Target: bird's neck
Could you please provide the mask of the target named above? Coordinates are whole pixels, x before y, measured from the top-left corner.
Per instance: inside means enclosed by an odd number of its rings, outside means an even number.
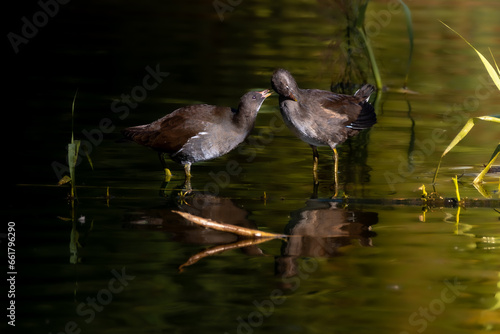
[[[239,128],[243,128],[248,129],[249,132],[253,127],[255,122],[256,115],[258,110],[252,110],[244,105],[245,104],[240,104],[238,108],[234,113],[234,114],[233,118],[235,123]]]

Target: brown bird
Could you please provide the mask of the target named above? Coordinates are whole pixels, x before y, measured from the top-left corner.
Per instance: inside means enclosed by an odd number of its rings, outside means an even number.
[[[338,156],[336,146],[342,143],[348,138],[357,134],[362,130],[369,128],[376,123],[376,116],[373,106],[367,101],[374,90],[372,85],[366,84],[359,89],[353,96],[340,94],[316,89],[300,89],[292,75],[286,69],[277,69],[273,74],[271,81],[272,87],[279,95],[280,110],[285,123],[296,136],[310,145],[313,151],[313,170],[315,181],[317,183],[317,168],[319,156],[317,150],[317,146],[329,146],[334,152],[333,158],[335,163],[335,182],[337,186]]]
[[[204,104],[187,106],[180,108],[165,116],[149,124],[126,128],[123,132],[125,137],[147,147],[157,150],[168,179],[172,175],[166,166],[165,155],[169,155],[172,160],[184,166],[187,183],[191,176],[190,168],[191,164],[216,158],[229,152],[246,139],[253,128],[257,114],[264,100],[271,94],[268,90],[257,92],[248,92],[242,96],[237,109]]]

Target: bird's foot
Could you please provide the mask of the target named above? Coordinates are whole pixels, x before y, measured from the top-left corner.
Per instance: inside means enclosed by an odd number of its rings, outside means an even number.
[[[172,176],[172,175],[171,171],[167,168],[164,169],[165,175],[165,182],[169,182],[171,180]]]
[[[188,189],[184,189],[179,192],[179,201],[181,205],[184,204],[189,205],[187,201],[187,198],[190,196],[194,196],[194,193],[192,193],[192,189],[190,188]]]
[[[338,194],[338,187],[336,183],[335,182],[334,196],[333,194],[332,199],[336,198]]]

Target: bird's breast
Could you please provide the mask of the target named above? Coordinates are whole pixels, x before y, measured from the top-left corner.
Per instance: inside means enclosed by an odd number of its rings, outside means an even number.
[[[292,132],[303,141],[311,145],[318,146],[323,146],[328,145],[327,141],[321,139],[326,135],[321,131],[321,127],[317,123],[322,121],[318,119],[314,115],[305,113],[298,102],[287,100],[282,102],[282,104],[280,109],[285,123]]]

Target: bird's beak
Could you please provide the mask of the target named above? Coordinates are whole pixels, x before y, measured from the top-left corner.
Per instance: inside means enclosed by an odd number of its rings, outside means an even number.
[[[291,93],[290,92],[289,97],[295,101],[296,103],[297,101],[297,100],[293,94]]]
[[[265,89],[267,90],[264,90],[260,92],[258,92],[262,95],[264,99],[268,97],[273,93],[269,91],[271,90]]]

